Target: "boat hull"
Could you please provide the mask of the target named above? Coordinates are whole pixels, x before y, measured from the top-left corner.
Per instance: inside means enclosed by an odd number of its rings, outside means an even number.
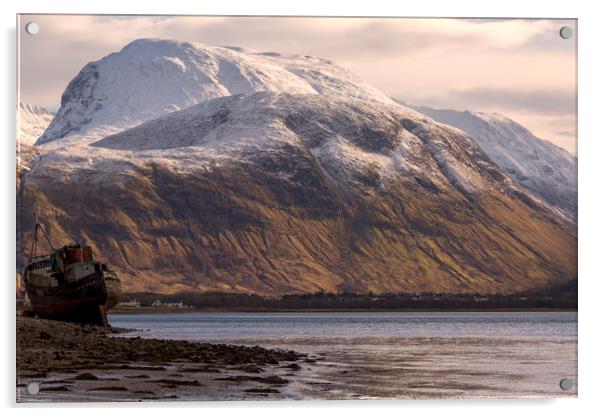
[[[27,292],[33,313],[42,318],[61,320],[98,325],[107,326],[106,312],[107,292],[103,276],[101,271],[97,271],[73,282],[66,283],[56,287],[43,287],[34,285],[25,279]]]
[[[114,272],[105,272],[104,277],[104,281],[106,289],[107,295],[107,300],[105,304],[105,310],[107,311],[113,308],[120,302],[122,291],[121,284],[120,280]]]

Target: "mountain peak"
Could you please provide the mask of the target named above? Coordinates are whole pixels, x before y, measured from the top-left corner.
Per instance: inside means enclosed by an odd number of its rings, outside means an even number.
[[[304,95],[315,94],[348,98],[391,104],[391,100],[379,91],[364,83],[351,73],[326,60],[306,56],[248,52],[238,48],[214,46],[163,39],[138,39],[128,44],[120,51],[109,55],[97,61],[88,63],[69,84],[61,98],[61,106],[55,119],[37,143],[41,144],[71,136],[79,136],[91,139],[98,139],[124,130],[160,116],[218,97],[264,91]]]

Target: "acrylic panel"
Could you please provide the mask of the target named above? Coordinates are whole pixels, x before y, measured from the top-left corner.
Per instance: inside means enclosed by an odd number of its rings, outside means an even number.
[[[509,19],[51,15],[18,15],[16,397],[18,402],[229,400],[416,399],[577,397],[577,212],[576,91],[577,25],[576,19]]]

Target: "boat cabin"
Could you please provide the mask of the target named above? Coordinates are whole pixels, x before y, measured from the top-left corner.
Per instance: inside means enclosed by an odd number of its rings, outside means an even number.
[[[54,250],[48,255],[40,256],[32,259],[26,268],[31,279],[41,286],[55,286],[82,278],[105,269],[104,265],[94,260],[91,247],[78,244],[70,244]]]
[[[53,253],[58,265],[59,265],[60,269],[64,270],[64,267],[70,264],[85,262],[89,261],[93,261],[92,250],[90,246],[83,246],[79,244],[70,244],[55,250]]]

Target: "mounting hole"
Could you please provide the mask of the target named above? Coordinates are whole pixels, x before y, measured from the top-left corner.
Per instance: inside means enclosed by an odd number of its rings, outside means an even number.
[[[38,33],[40,29],[38,24],[34,22],[30,22],[26,24],[25,29],[26,32],[31,35],[34,35]]]
[[[563,378],[562,380],[561,378],[559,385],[562,390],[565,391],[571,390],[573,387],[573,381],[567,378]]]
[[[39,393],[40,386],[39,385],[37,382],[32,382],[27,384],[26,389],[27,393],[31,395],[35,395]]]
[[[573,33],[573,29],[567,26],[565,26],[560,29],[559,34],[562,39],[569,39],[572,37]]]

